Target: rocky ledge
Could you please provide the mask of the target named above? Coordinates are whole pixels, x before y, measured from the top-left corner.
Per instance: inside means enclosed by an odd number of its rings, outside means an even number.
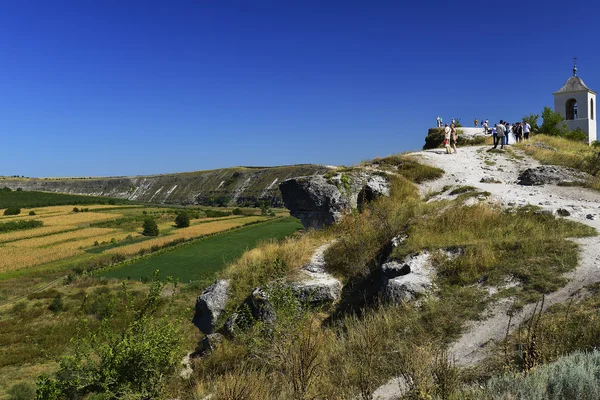
[[[541,166],[527,169],[520,173],[518,179],[518,183],[522,185],[542,185],[546,184],[563,185],[580,185],[584,184],[590,180],[592,176],[584,172],[568,167],[552,165]]]
[[[389,185],[387,180],[383,175],[361,171],[355,171],[348,173],[338,173],[330,177],[322,176],[310,176],[288,179],[279,185],[285,207],[289,209],[292,216],[299,218],[305,228],[319,228],[330,225],[338,221],[345,212],[358,208],[366,202],[371,201],[382,195],[389,195]]]

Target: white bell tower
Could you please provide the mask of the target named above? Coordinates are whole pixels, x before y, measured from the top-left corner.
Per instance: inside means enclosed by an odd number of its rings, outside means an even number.
[[[560,113],[566,120],[567,126],[570,131],[579,128],[584,132],[588,134],[588,144],[597,140],[596,105],[596,93],[587,87],[581,78],[577,76],[576,58],[574,58],[573,76],[568,79],[561,89],[554,93],[554,106],[555,112]]]

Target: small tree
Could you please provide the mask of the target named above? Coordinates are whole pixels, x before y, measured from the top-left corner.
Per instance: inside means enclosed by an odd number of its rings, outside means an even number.
[[[535,114],[531,113],[532,114],[527,115],[522,118],[523,122],[525,122],[529,124],[533,132],[537,132],[540,129],[538,125],[538,120],[540,116],[539,114]]]
[[[4,215],[19,215],[21,211],[21,209],[17,207],[9,207],[4,211]]]
[[[151,218],[148,218],[144,220],[143,226],[143,230],[142,235],[147,236],[158,236],[159,234],[159,229],[155,220]]]
[[[543,123],[540,128],[540,132],[546,134],[556,136],[562,136],[567,133],[567,129],[566,124],[563,123],[565,120],[560,113],[555,112],[550,108],[546,106],[542,113]]]
[[[182,228],[189,227],[190,225],[190,216],[187,211],[183,210],[185,211],[180,211],[177,215],[175,219],[175,224],[177,228]]]

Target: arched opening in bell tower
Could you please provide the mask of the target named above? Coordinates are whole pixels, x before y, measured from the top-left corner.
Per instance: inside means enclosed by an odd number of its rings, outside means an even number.
[[[566,114],[566,120],[574,120],[578,118],[577,113],[577,101],[574,99],[568,99],[566,103],[566,111],[565,116]]]
[[[590,112],[591,120],[594,120],[594,102],[593,98],[591,99],[590,100]]]

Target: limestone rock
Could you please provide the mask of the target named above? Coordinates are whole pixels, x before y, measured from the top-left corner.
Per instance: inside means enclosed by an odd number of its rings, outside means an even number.
[[[198,352],[203,355],[208,353],[214,351],[217,347],[223,340],[223,335],[216,333],[211,334],[207,334],[201,342],[199,347]]]
[[[269,296],[267,290],[259,287],[254,289],[251,295],[247,301],[250,307],[253,317],[258,320],[268,323],[273,323],[276,318],[275,312],[272,305],[269,300]]]
[[[408,256],[401,262],[392,260],[382,265],[383,285],[382,289],[384,298],[391,302],[400,303],[414,300],[422,294],[432,289],[433,285],[432,281],[434,272],[430,264],[430,259],[431,255],[428,251]]]
[[[583,184],[591,178],[591,175],[573,168],[561,166],[549,165],[541,166],[527,169],[519,174],[518,183],[522,185],[537,185],[552,184],[556,185],[573,184]]]
[[[342,285],[340,281],[325,271],[325,264],[324,253],[334,242],[329,242],[316,250],[312,257],[310,262],[301,269],[299,279],[290,283],[292,289],[299,299],[303,301],[307,301],[314,305],[336,302],[341,296]]]
[[[283,182],[279,186],[285,206],[289,209],[292,216],[299,218],[305,228],[318,228],[331,225],[339,220],[344,212],[354,209],[364,202],[373,200],[382,195],[389,195],[389,184],[384,177],[362,171],[345,173],[339,173],[329,178],[322,176],[309,176],[289,179]]]
[[[210,286],[197,298],[195,313],[192,323],[201,331],[206,334],[209,334],[213,332],[215,328],[215,323],[220,314],[224,309],[228,299],[229,280],[219,280]]]
[[[533,146],[541,149],[548,150],[555,152],[557,151],[557,149],[551,146],[541,142],[537,142],[533,143]]]

